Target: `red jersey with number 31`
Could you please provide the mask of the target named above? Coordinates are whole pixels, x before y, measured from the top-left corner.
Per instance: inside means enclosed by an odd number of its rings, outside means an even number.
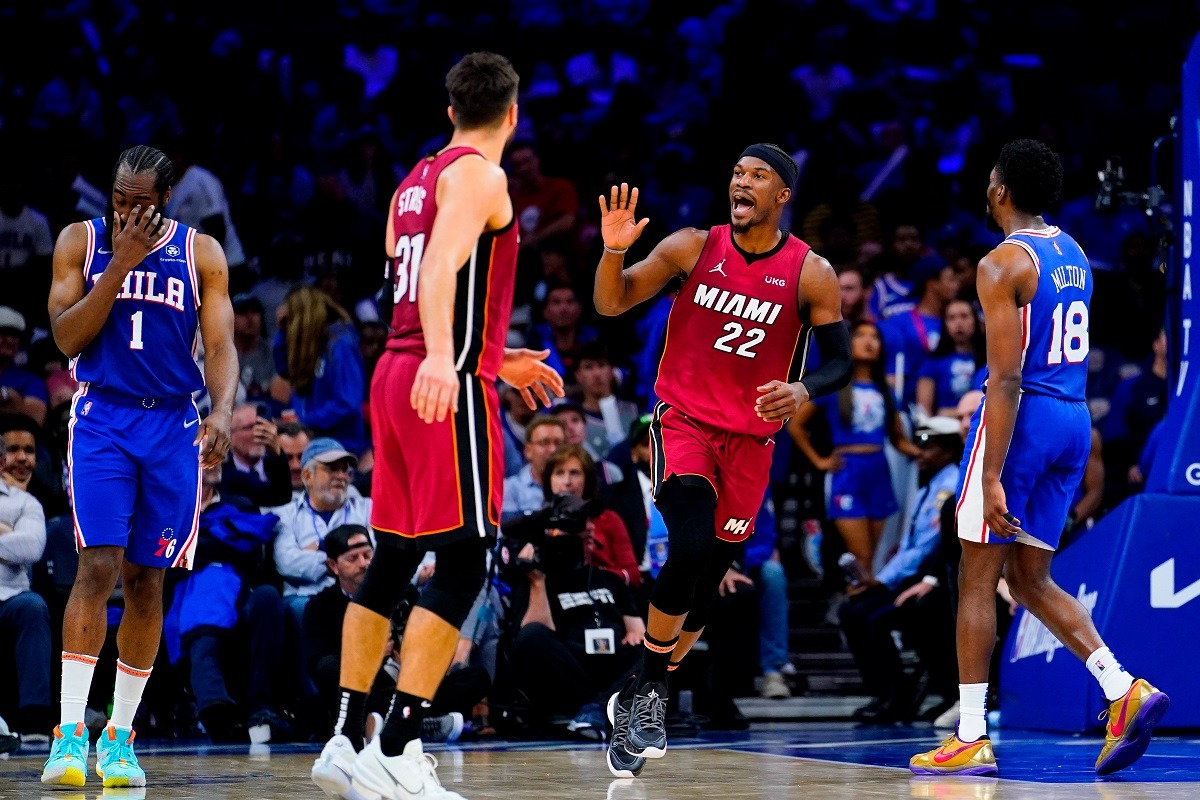
[[[759,387],[773,380],[787,381],[803,328],[798,301],[800,272],[811,247],[788,233],[773,251],[747,263],[744,253],[735,246],[729,224],[712,227],[700,257],[672,307],[668,321],[666,341],[655,389],[660,399],[694,420],[728,431],[768,437],[780,430],[781,422],[765,422],[754,413]]]
[[[502,229],[481,233],[466,263],[458,270],[453,320],[455,370],[494,381],[501,365],[512,308],[518,248],[518,234],[515,219]],[[436,192],[437,180],[444,169],[463,156],[482,157],[478,151],[469,147],[454,147],[423,159],[399,185],[395,207],[392,212],[394,233],[396,238],[392,289],[394,305],[387,349],[425,356],[425,345],[418,304],[418,285],[422,255],[432,231],[437,213]]]

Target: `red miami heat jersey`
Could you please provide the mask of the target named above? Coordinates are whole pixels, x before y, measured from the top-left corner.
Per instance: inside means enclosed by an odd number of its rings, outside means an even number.
[[[798,305],[798,286],[802,265],[811,247],[788,233],[775,251],[748,264],[734,244],[729,224],[712,228],[699,259],[675,301],[669,316],[665,345],[655,389],[660,399],[689,417],[727,431],[768,437],[780,430],[781,422],[763,422],[756,414],[757,387],[773,380],[787,381],[803,328]]]
[[[490,381],[495,381],[502,361],[513,301],[518,245],[518,230],[511,221],[504,229],[482,233],[465,264],[458,270],[453,325],[455,366],[458,372],[476,375]],[[433,228],[437,213],[436,184],[442,171],[460,157],[481,155],[473,147],[454,147],[423,159],[399,186],[395,207],[392,212],[395,237],[393,291],[394,305],[387,349],[425,356],[425,346],[418,305],[418,285],[422,255]]]

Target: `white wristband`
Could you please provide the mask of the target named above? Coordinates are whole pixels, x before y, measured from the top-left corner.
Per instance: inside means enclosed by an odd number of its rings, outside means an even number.
[[[620,255],[624,255],[627,249],[613,249],[605,245],[604,250],[608,253]]]
[[[923,582],[933,587],[936,587],[941,583],[937,577],[930,575],[926,575],[922,577],[922,582]]]

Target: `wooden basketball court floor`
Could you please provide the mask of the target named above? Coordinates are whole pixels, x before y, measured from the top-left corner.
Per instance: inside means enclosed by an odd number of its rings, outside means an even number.
[[[995,737],[1002,778],[917,778],[903,768],[912,752],[935,745],[939,737],[932,729],[791,723],[755,725],[749,732],[712,734],[672,741],[667,757],[649,764],[639,779],[613,780],[607,770],[601,745],[557,742],[496,742],[433,746],[443,784],[471,800],[603,800],[795,800],[911,798],[953,800],[1195,800],[1200,797],[1200,737],[1159,737],[1137,765],[1106,779],[1097,779],[1091,767],[1101,744],[1097,738],[1000,731]],[[318,745],[289,745],[242,747],[146,742],[138,750],[151,782],[147,790],[103,790],[92,773],[84,790],[50,790],[37,782],[44,753],[19,753],[0,763],[0,798],[79,800],[98,798],[187,798],[225,800],[325,798],[307,777]]]

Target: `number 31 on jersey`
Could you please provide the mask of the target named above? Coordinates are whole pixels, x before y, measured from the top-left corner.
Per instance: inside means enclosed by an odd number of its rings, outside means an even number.
[[[393,294],[393,302],[398,303],[407,295],[410,302],[417,302],[418,278],[426,234],[421,233],[414,236],[404,235],[397,238],[394,257],[395,276]]]

